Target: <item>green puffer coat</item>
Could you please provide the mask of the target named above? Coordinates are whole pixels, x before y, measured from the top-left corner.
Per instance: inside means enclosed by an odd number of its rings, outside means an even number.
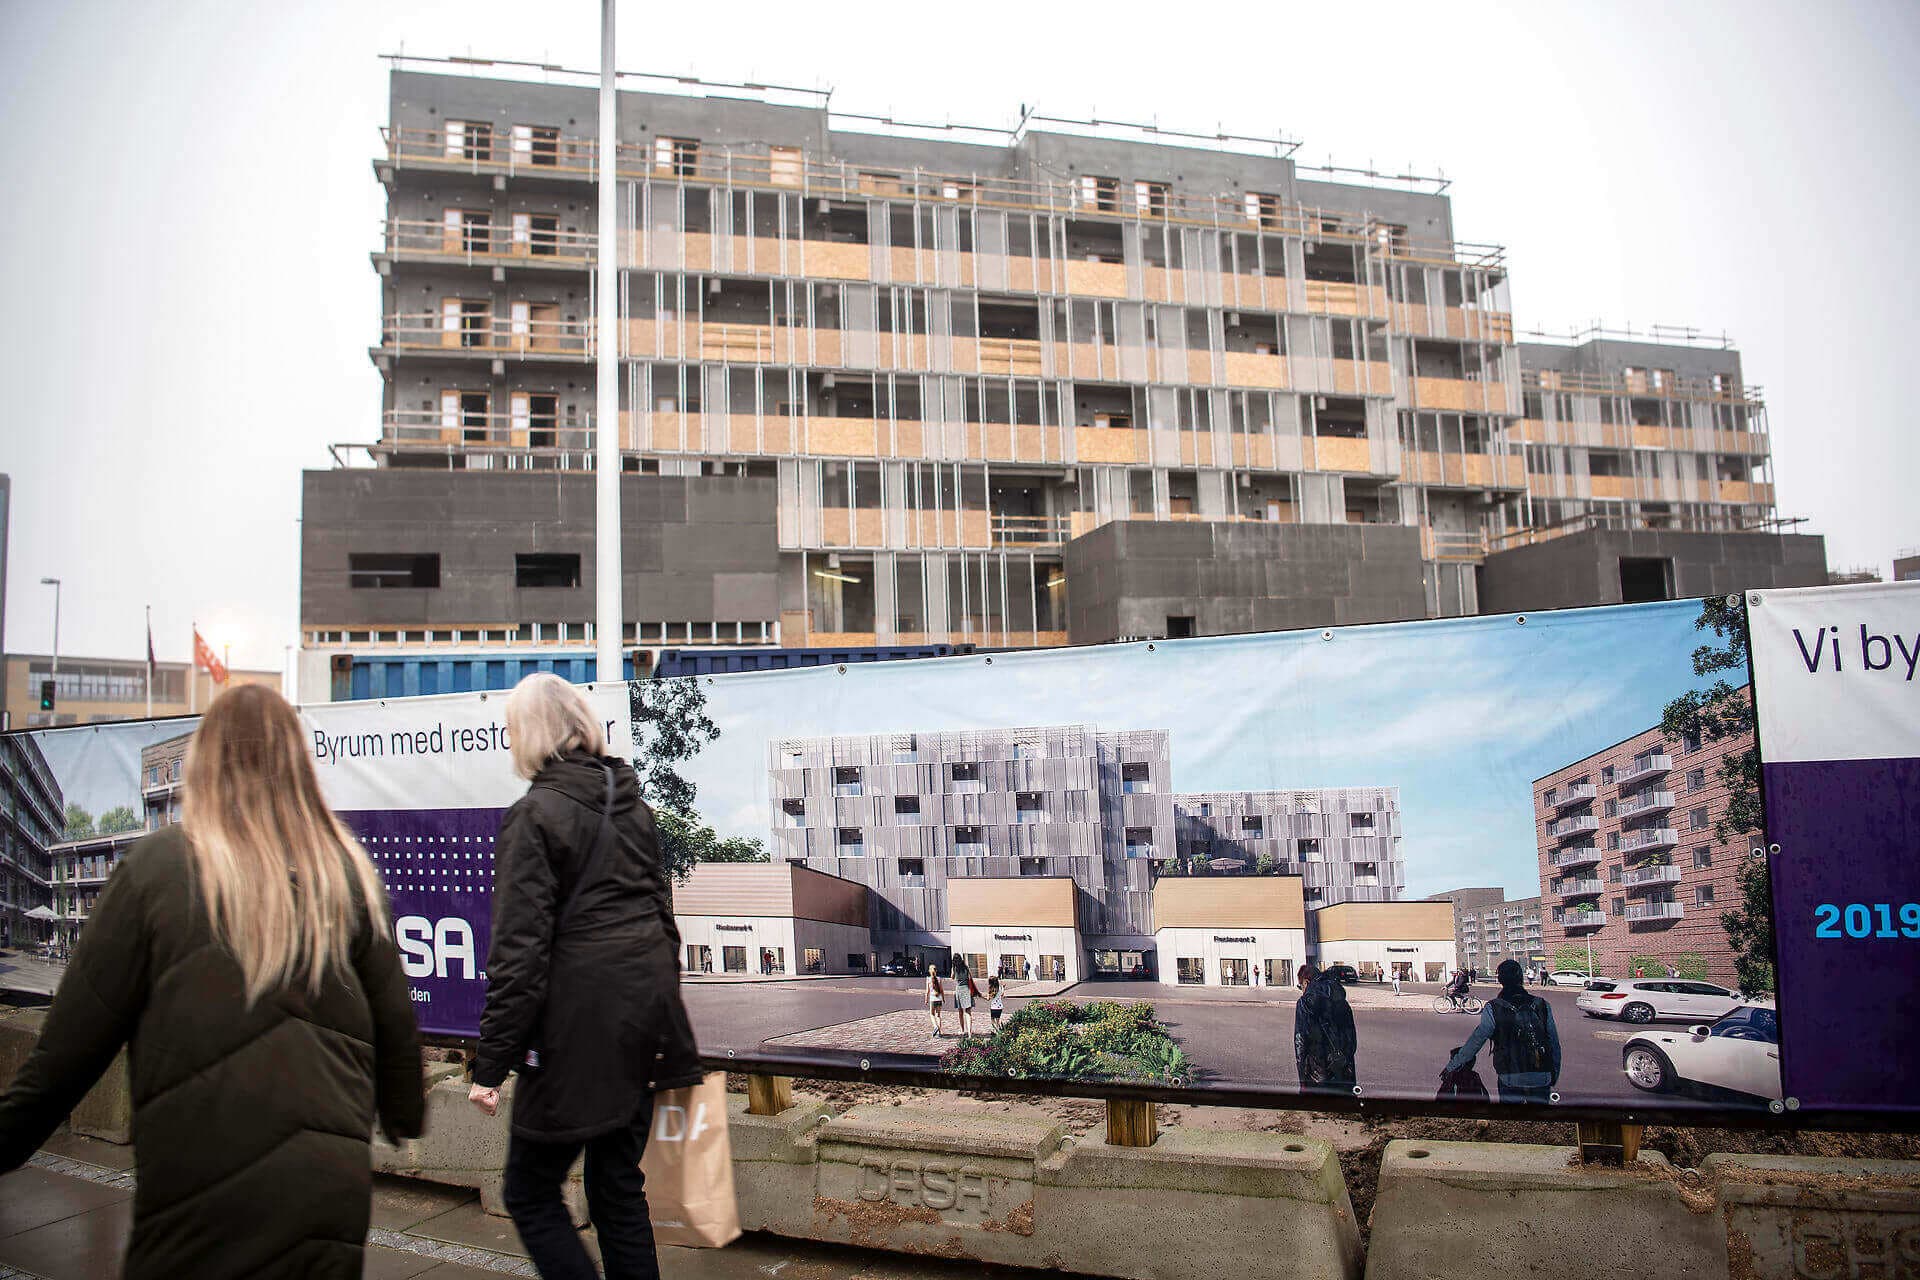
[[[16,1169],[46,1140],[122,1048],[128,1044],[137,1181],[126,1277],[360,1276],[370,1211],[370,1138],[376,1115],[393,1138],[420,1134],[424,1113],[419,1036],[397,951],[390,935],[362,926],[353,948],[353,971],[330,975],[317,1000],[300,988],[270,994],[248,1009],[240,968],[213,936],[191,878],[189,848],[177,826],[140,840],[113,874],[90,918],[34,1051],[0,1102],[0,1170]]]

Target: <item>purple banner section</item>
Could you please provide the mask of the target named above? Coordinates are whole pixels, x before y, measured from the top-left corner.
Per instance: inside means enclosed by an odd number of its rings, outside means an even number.
[[[505,810],[497,808],[348,811],[338,815],[363,843],[378,868],[389,895],[396,936],[421,1030],[427,1034],[477,1037],[486,989],[484,966],[490,939],[490,906],[494,844]]]
[[[1916,1011],[1920,1011],[1920,760],[1910,758],[1764,764],[1768,837],[1782,849],[1773,862],[1785,1095],[1803,1108],[1920,1111],[1920,1045],[1915,1039]]]

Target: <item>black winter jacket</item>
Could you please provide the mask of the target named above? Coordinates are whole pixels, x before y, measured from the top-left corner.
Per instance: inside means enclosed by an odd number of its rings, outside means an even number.
[[[424,1103],[418,1031],[396,947],[389,933],[363,925],[352,949],[352,972],[330,975],[317,1000],[300,985],[246,1006],[241,971],[229,952],[214,940],[193,879],[185,836],[174,826],[140,840],[115,871],[92,913],[34,1050],[0,1103],[0,1171],[20,1165],[45,1141],[126,1044],[129,1055],[137,1181],[126,1277],[360,1276],[371,1193],[369,1141],[376,1114],[392,1138],[416,1136],[423,1130]]]
[[[536,775],[527,794],[508,811],[496,842],[492,938],[487,968],[488,989],[473,1080],[495,1088],[513,1071],[521,1076],[512,1105],[512,1132],[523,1137],[552,1142],[582,1141],[628,1125],[654,1090],[692,1085],[701,1079],[697,1046],[680,997],[677,931],[652,812],[640,798],[637,779],[627,762],[576,752],[554,759]],[[582,878],[600,833],[608,768],[614,771],[613,838]],[[577,884],[579,893],[563,926],[555,919]],[[523,1064],[529,1048],[538,1050],[538,1067]]]

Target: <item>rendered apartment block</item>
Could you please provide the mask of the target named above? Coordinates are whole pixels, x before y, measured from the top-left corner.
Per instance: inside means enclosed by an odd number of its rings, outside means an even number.
[[[1729,799],[1721,768],[1727,757],[1751,745],[1749,739],[1670,738],[1656,726],[1535,781],[1533,796],[1543,902],[1542,945],[1554,968],[1577,955],[1582,968],[1590,945],[1595,972],[1622,978],[1638,965],[1655,977],[1670,963],[1686,976],[1734,982],[1734,962],[1720,914],[1738,903],[1737,870],[1749,852],[1749,840],[1739,835],[1723,841],[1713,831]]]
[[[1305,905],[1315,907],[1343,901],[1388,901],[1401,897],[1405,882],[1397,788],[1377,787],[1294,791],[1216,792],[1175,795],[1177,849],[1183,867],[1198,871],[1232,872],[1257,871],[1302,877]]]
[[[65,825],[63,793],[33,735],[11,734],[0,738],[0,944],[17,945],[46,940],[53,935],[50,921],[28,918],[26,913],[40,907],[53,908],[53,864],[48,850],[61,839]]]
[[[1545,963],[1551,958],[1543,951],[1542,900],[1539,896],[1509,901],[1501,888],[1467,888],[1430,896],[1429,901],[1448,901],[1453,904],[1455,943],[1459,965],[1491,976],[1503,960],[1512,959],[1524,965]]]
[[[1026,118],[1017,129],[918,127],[833,109],[824,94],[628,75],[618,114],[621,414],[617,428],[628,472],[759,485],[772,545],[738,544],[751,590],[730,591],[731,566],[699,565],[717,585],[664,615],[632,584],[627,641],[637,645],[755,641],[800,646],[949,642],[1028,646],[1476,613],[1482,564],[1579,518],[1620,529],[1752,530],[1773,512],[1764,418],[1731,353],[1660,347],[1597,356],[1516,346],[1503,250],[1459,237],[1445,182],[1316,169],[1294,159],[1295,143]],[[387,200],[375,364],[384,379],[379,421],[337,452],[358,501],[426,471],[448,504],[482,471],[511,488],[591,467],[597,111],[593,79],[542,68],[532,84],[504,65],[397,60],[377,174]],[[578,495],[506,526],[462,556],[391,531],[309,516],[301,627],[309,650],[586,643],[592,574],[591,503]],[[564,579],[514,573],[552,544],[571,557]],[[636,517],[648,536],[666,538],[684,517],[662,505]],[[1239,576],[1201,573],[1223,557],[1251,562]],[[465,577],[515,583],[516,591],[465,591]],[[759,581],[770,555],[778,589],[770,611]]]
[[[879,949],[938,951],[957,945],[950,903],[959,883],[987,879],[1016,888],[1022,879],[1071,881],[1090,974],[1152,971],[1157,893],[1180,878],[1260,885],[1284,874],[1308,907],[1351,900],[1384,901],[1399,897],[1404,881],[1397,789],[1383,787],[1278,792],[1173,794],[1169,734],[1164,730],[1105,731],[1085,725],[776,740],[768,743],[771,856],[866,885],[872,892],[874,945]],[[1032,920],[971,921],[980,928]],[[1012,901],[1004,887],[991,902]]]
[[[1085,926],[1089,934],[1143,938],[1151,933],[1149,896],[1155,862],[1175,856],[1168,733],[1150,730],[1105,732],[1084,725],[1020,729],[779,740],[769,743],[771,855],[864,884],[873,892],[876,944],[946,946],[948,880],[969,877],[1064,877],[1072,880],[1087,900]]]

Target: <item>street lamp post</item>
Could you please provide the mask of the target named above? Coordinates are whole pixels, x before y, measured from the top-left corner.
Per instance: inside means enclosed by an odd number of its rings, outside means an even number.
[[[61,579],[53,577],[44,577],[40,580],[42,585],[52,585],[55,590],[52,672],[57,678],[59,655],[59,632]]]

